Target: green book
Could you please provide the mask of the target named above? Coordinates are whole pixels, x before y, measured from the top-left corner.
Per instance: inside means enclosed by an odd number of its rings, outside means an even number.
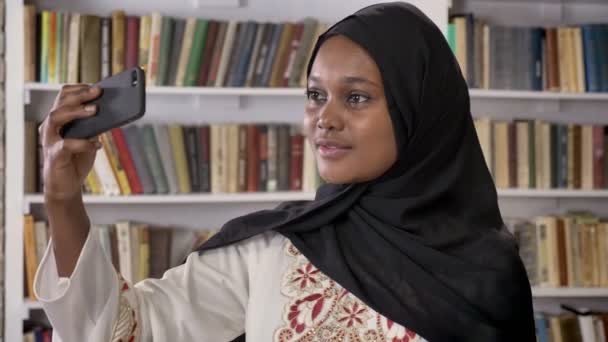
[[[535,123],[534,120],[528,120],[528,145],[529,151],[528,149],[529,169],[529,188],[531,189],[536,188],[536,172],[538,171],[536,165],[535,127]]]
[[[155,137],[154,128],[148,124],[142,127],[140,131],[142,141],[142,145],[146,159],[150,168],[153,182],[154,182],[157,193],[168,193],[169,189],[168,182],[164,170],[161,159],[157,142]]]
[[[158,70],[157,85],[161,86],[164,85],[168,85],[168,81],[169,77],[168,73],[171,48],[171,41],[173,34],[174,25],[174,21],[171,17],[163,16],[162,19],[161,28],[160,45],[158,61],[159,65]]]
[[[201,65],[201,58],[204,46],[206,42],[208,21],[203,19],[197,19],[196,26],[191,49],[190,54],[188,60],[186,71],[186,75],[184,81],[184,86],[196,86],[199,74],[199,70]]]
[[[453,53],[456,53],[456,28],[454,23],[449,23],[447,29],[447,39]]]
[[[40,72],[40,81],[43,83],[48,83],[48,65],[49,57],[48,53],[49,47],[48,41],[49,37],[49,21],[50,11],[44,10],[41,15],[41,35]]]
[[[60,12],[56,12],[56,22],[55,45],[55,78],[57,83],[61,83],[62,79],[61,80],[62,70],[62,56],[63,44],[64,44],[62,35],[63,31],[63,19],[64,13]]]
[[[604,130],[604,175],[603,179],[604,183],[604,188],[608,189],[608,127],[605,127]]]

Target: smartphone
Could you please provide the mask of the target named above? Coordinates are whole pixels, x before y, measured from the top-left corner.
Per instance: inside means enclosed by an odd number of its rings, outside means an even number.
[[[63,138],[84,139],[91,138],[117,127],[119,127],[143,117],[145,110],[145,72],[139,67],[134,67],[127,70],[104,79],[95,84],[100,87],[102,92],[99,97],[85,104],[94,104],[98,107],[96,114],[90,117],[77,119],[70,122],[64,125],[60,133]]]

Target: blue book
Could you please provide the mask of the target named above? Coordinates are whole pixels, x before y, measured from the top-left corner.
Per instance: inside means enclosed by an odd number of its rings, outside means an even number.
[[[270,80],[272,72],[272,68],[277,58],[277,52],[279,45],[280,38],[285,27],[285,24],[274,24],[278,26],[273,32],[271,43],[269,47],[267,58],[263,69],[262,76],[261,86],[269,87],[270,83]]]
[[[535,320],[536,334],[538,342],[550,342],[548,328],[548,321],[546,317],[542,314],[535,314]]]
[[[558,135],[557,152],[557,156],[559,159],[557,172],[558,176],[558,188],[568,188],[568,133],[569,129],[567,124],[558,124]]]
[[[156,193],[155,184],[150,169],[145,156],[145,152],[141,143],[139,129],[136,125],[131,125],[126,127],[122,128],[128,147],[129,153],[131,156],[135,165],[136,172],[141,182],[144,194]]]
[[[602,92],[608,92],[608,24],[598,25],[598,33],[599,37],[598,42],[600,47],[603,47],[602,51],[598,51],[599,56],[598,60],[598,64],[601,70],[601,76]]]
[[[532,64],[531,67],[531,80],[532,90],[543,91],[543,65],[542,50],[544,30],[540,28],[532,28],[530,32],[531,34],[531,58],[530,60]]]
[[[598,63],[599,55],[599,50],[597,29],[597,25],[581,25],[583,49],[584,61],[584,65],[586,84],[586,92],[598,92],[602,89],[600,81],[601,76]]]
[[[247,76],[249,63],[250,61],[256,34],[257,31],[261,25],[254,22],[248,22],[246,26],[246,33],[244,41],[244,45],[242,53],[238,61],[238,65],[237,70],[234,81],[234,86],[241,87],[245,85],[246,78]]]

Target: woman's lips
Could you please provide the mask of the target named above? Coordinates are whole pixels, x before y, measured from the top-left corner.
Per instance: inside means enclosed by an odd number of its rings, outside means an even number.
[[[319,154],[322,158],[326,159],[330,159],[334,160],[342,158],[352,150],[352,147],[345,144],[339,141],[327,139],[317,139],[315,142]]]

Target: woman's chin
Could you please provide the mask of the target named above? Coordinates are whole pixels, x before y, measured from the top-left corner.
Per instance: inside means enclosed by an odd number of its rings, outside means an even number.
[[[319,174],[323,181],[330,184],[346,184],[355,182],[356,178],[351,172],[347,172],[344,168],[339,168],[335,166],[327,167],[319,166]]]

